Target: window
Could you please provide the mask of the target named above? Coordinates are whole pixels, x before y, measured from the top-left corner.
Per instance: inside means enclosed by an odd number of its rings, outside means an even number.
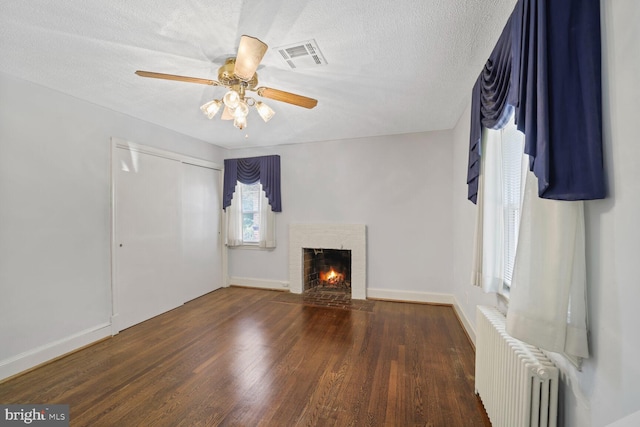
[[[508,298],[507,331],[510,335],[545,350],[560,353],[580,369],[580,358],[589,356],[586,308],[586,272],[584,218],[584,202],[551,200],[538,197],[538,182],[534,174],[528,171],[528,156],[523,154],[524,137],[511,122],[501,130],[482,130],[481,151],[481,171],[478,182],[477,203],[478,207],[472,277],[472,284],[481,288],[486,292],[496,292]]]
[[[276,155],[264,156],[224,160],[223,205],[225,212],[225,244],[229,247],[255,247],[271,249],[276,247],[275,218],[274,212],[282,212],[281,201],[280,178],[280,156]]]
[[[225,244],[230,247],[244,247],[275,248],[276,244],[275,237],[275,217],[260,181],[250,184],[244,184],[238,181],[229,207],[225,210],[226,226],[226,233]]]
[[[496,292],[508,297],[513,275],[519,231],[524,178],[527,170],[527,156],[523,155],[524,135],[518,131],[513,120],[502,129],[498,130],[484,129],[482,139],[482,168],[478,196],[478,204],[479,212],[476,233],[476,242],[473,283],[487,292]]]
[[[261,198],[261,194],[262,188],[259,182],[251,184],[243,184],[238,182],[238,189],[241,201],[242,231],[242,240],[243,244],[258,244],[260,240]]]

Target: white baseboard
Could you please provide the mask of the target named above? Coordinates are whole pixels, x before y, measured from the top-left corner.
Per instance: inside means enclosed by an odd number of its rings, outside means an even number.
[[[240,286],[256,288],[275,290],[289,290],[289,281],[282,281],[262,279],[249,278],[239,277],[229,277],[229,286]]]
[[[456,302],[453,294],[433,293],[414,291],[405,291],[385,289],[377,289],[367,288],[367,298],[388,300],[391,301],[417,302],[439,304],[445,304],[452,305]]]
[[[111,336],[111,327],[110,323],[105,323],[64,338],[59,340],[33,349],[4,360],[0,361],[0,380],[8,378],[66,354],[107,337]]]
[[[457,315],[469,338],[475,347],[476,343],[476,333],[472,323],[471,323],[469,319],[466,315],[459,302],[454,296],[455,303],[453,305]]]

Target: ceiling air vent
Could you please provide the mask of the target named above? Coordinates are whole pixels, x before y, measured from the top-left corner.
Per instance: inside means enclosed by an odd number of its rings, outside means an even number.
[[[275,48],[280,54],[284,61],[288,64],[291,69],[306,68],[319,66],[328,64],[322,53],[317,45],[316,41],[312,39],[307,41],[297,43],[285,46]]]

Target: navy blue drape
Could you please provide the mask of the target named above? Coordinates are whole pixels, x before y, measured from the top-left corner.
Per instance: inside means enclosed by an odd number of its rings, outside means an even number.
[[[507,123],[510,117],[515,99],[512,78],[516,74],[512,74],[512,28],[510,24],[511,17],[474,86],[472,94],[469,163],[467,181],[469,189],[469,200],[476,204],[480,169],[482,127],[493,129],[500,129]]]
[[[605,198],[606,194],[602,149],[601,41],[600,32],[600,0],[519,0],[500,39],[477,81],[473,91],[468,177],[468,199],[476,203],[481,151],[480,142],[482,126],[495,129],[502,125],[501,120],[509,114],[511,108],[515,109],[515,120],[518,127],[525,135],[525,151],[530,157],[530,167],[538,179],[538,193],[540,197],[559,200],[584,200]],[[504,56],[507,50],[511,52],[509,66]]]
[[[230,206],[235,188],[238,181],[244,184],[252,184],[259,181],[261,183],[273,212],[282,212],[281,201],[280,156],[278,155],[233,159],[224,159],[223,208]]]

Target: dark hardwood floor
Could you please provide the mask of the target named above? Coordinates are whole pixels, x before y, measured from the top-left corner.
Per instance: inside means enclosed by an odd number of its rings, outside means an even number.
[[[482,406],[474,392],[474,352],[451,307],[379,301],[372,302],[371,311],[307,306],[301,300],[278,298],[279,292],[231,287],[219,290],[192,301],[177,309],[130,328],[111,338],[0,384],[0,403],[69,404],[71,426],[448,426],[491,426]]]

